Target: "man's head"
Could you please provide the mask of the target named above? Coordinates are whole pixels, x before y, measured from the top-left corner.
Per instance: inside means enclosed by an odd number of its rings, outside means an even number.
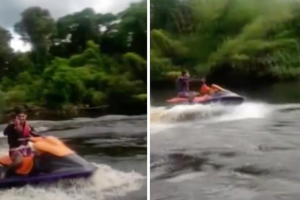
[[[17,108],[19,109],[16,109],[15,115],[16,113],[16,119],[17,119],[22,123],[24,123],[25,122],[27,117],[26,110],[21,108]]]
[[[187,71],[185,70],[182,71],[182,76],[185,77],[189,77],[189,75]]]

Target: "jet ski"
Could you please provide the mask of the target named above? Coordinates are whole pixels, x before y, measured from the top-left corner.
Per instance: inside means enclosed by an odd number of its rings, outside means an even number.
[[[179,104],[201,104],[205,105],[208,104],[217,104],[234,106],[242,104],[244,102],[245,98],[237,94],[220,87],[220,86],[213,84],[211,88],[210,94],[201,95],[197,95],[192,99],[180,97],[177,97],[170,99],[167,100],[167,103],[176,105]]]
[[[0,179],[0,188],[21,187],[28,184],[33,185],[44,183],[48,183],[57,181],[63,179],[87,178],[93,175],[96,170],[96,166],[86,161],[69,148],[62,142],[58,139],[49,135],[48,137],[35,137],[29,139],[29,144],[34,154],[33,156],[23,157],[23,163],[13,172],[8,172],[5,179]],[[4,170],[12,162],[9,156],[8,155],[0,157],[0,172]]]

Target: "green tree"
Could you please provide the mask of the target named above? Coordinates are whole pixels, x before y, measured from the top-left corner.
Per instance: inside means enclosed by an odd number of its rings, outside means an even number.
[[[36,64],[40,65],[40,69],[44,67],[46,63],[49,50],[51,43],[50,37],[54,34],[55,30],[55,23],[50,14],[48,10],[43,9],[39,7],[32,7],[25,10],[22,14],[21,21],[15,24],[15,31],[20,34],[23,40],[24,41],[31,44],[34,54],[34,60]]]
[[[0,80],[6,73],[8,69],[8,65],[11,59],[12,54],[12,50],[9,45],[9,43],[12,38],[11,34],[6,30],[0,26]]]
[[[15,31],[21,35],[23,40],[32,45],[32,51],[24,53],[12,51],[9,47],[10,35],[8,31],[0,28],[0,71],[1,75],[0,90],[0,104],[8,108],[22,104],[31,107],[43,107],[53,111],[73,110],[79,107],[109,105],[110,111],[132,113],[136,111],[146,112],[146,86],[147,68],[146,59],[146,22],[146,0],[132,5],[123,12],[115,15],[110,13],[102,14],[88,8],[81,11],[64,16],[56,21],[52,19],[50,14],[47,10],[37,7],[28,8],[22,13],[21,20],[15,26]]]
[[[127,48],[128,46],[128,51],[139,53],[144,58],[148,57],[147,56],[147,48],[145,48],[147,45],[147,2],[148,1],[144,0],[138,3],[132,3],[128,9],[119,14],[121,17],[121,21],[119,25],[119,34],[121,34],[124,36],[124,40],[126,43]]]
[[[263,2],[256,0],[251,1],[241,0],[183,0],[173,2],[170,7],[165,6],[159,7],[159,2],[152,2],[152,16],[154,19],[153,24],[155,28],[151,32],[151,50],[154,54],[151,58],[151,70],[157,74],[157,80],[163,77],[169,72],[183,68],[187,69],[199,76],[207,76],[215,80],[230,80],[239,78],[244,81],[249,79],[264,80],[277,80],[298,78],[300,74],[299,61],[299,31],[296,25],[299,23],[299,15],[296,8],[299,8],[300,3],[296,1],[289,1],[267,0]],[[167,24],[160,24],[159,16],[166,16],[163,20],[167,20]],[[167,0],[162,1],[166,4]]]

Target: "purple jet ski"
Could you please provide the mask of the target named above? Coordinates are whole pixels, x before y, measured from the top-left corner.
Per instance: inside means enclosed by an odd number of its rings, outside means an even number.
[[[19,168],[12,172],[9,172],[4,179],[0,179],[0,188],[21,187],[28,184],[33,185],[44,183],[49,183],[58,181],[64,179],[87,178],[93,175],[97,168],[97,167],[90,163],[86,161],[70,149],[63,143],[59,139],[52,137],[44,137],[42,138],[30,138],[30,144],[32,148],[35,153],[34,156],[24,157],[23,162]],[[4,170],[11,162],[10,156],[6,156],[0,157],[0,172]]]

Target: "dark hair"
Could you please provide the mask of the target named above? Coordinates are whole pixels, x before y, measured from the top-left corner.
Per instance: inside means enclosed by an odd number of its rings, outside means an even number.
[[[22,108],[18,107],[20,108],[16,108],[15,110],[15,114],[16,116],[20,114],[27,114],[26,111],[26,109]]]
[[[186,73],[187,75],[187,71],[185,70],[182,71],[182,75],[183,77]]]

